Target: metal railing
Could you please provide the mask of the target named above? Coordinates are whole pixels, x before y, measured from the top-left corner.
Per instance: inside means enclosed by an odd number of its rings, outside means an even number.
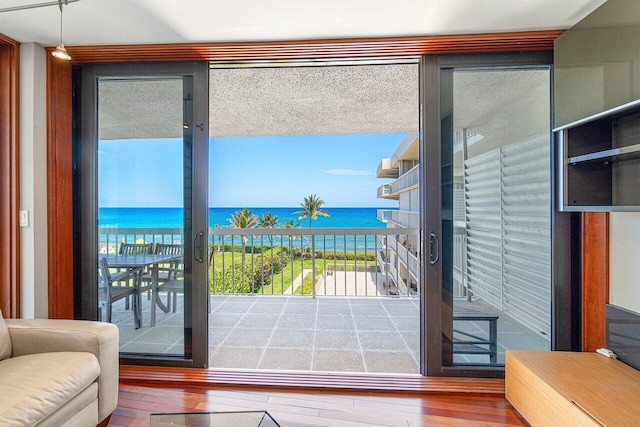
[[[386,262],[381,266],[378,260],[389,260],[391,250],[380,243],[380,237],[394,236],[398,234],[398,229],[373,228],[293,229],[255,229],[210,229],[212,243],[211,258],[211,289],[213,294],[231,295],[246,294],[274,295],[341,296],[393,296],[397,294],[390,285],[399,281]],[[418,236],[418,229],[402,229],[403,235]]]
[[[402,235],[403,243],[401,243],[398,235],[394,236],[387,236],[387,245],[398,257],[399,261],[403,263],[407,270],[417,282],[419,278],[419,262],[417,249],[414,253],[414,248],[411,246],[407,246],[406,241],[409,236]]]
[[[390,194],[393,194],[418,186],[419,182],[419,165],[414,166],[414,167],[394,181],[391,184]]]
[[[392,193],[392,185],[388,183],[379,186],[377,190],[377,196],[378,198],[387,197],[391,195]]]
[[[405,211],[399,210],[391,210],[391,221],[395,222],[403,227],[412,228],[419,228],[419,223],[420,217],[418,212]]]
[[[98,227],[99,254],[117,254],[121,243],[152,243],[175,244],[182,244],[183,240],[183,230],[180,228],[129,228],[107,227]]]
[[[418,257],[401,244],[398,232],[402,232],[403,240],[418,235],[418,229],[375,228],[291,229],[255,229],[209,228],[209,284],[212,294],[231,295],[289,295],[326,296],[411,296],[419,294],[406,286],[407,278],[399,276],[400,262],[410,270],[415,282],[419,283]],[[118,253],[120,243],[163,243],[180,244],[184,241],[181,228],[110,228],[100,227],[99,231],[99,253]]]
[[[399,262],[403,265],[416,283],[420,283],[420,249],[402,245],[411,236],[418,236],[418,228],[330,229],[234,229],[209,228],[210,260],[210,278],[216,291],[214,279],[217,271],[229,269],[232,279],[237,279],[234,293],[270,294],[274,295],[291,294],[304,283],[305,272],[315,278],[316,285],[311,291],[310,295],[340,295],[349,293],[349,287],[353,287],[351,293],[363,296],[400,295],[418,294],[407,289],[406,278],[401,277]],[[121,243],[149,243],[179,244],[183,242],[182,228],[117,228],[99,227],[99,253],[117,253]],[[467,297],[465,264],[466,254],[466,234],[464,228],[456,227],[454,238],[453,265],[456,297]],[[249,273],[260,286],[251,286],[249,292],[240,292],[242,280],[241,273],[236,276],[238,268],[245,273]],[[396,210],[378,210],[378,218],[389,219]],[[339,282],[342,290],[327,285],[327,276]],[[267,270],[255,265],[258,258],[262,260],[266,258]],[[242,262],[242,236],[246,236],[244,266]],[[292,274],[279,274],[283,263]],[[228,289],[220,288],[218,293],[227,294]],[[273,280],[278,280],[281,285],[273,284]],[[311,268],[303,267],[311,261]],[[301,288],[300,294],[309,295]],[[291,262],[304,266],[299,268]],[[397,291],[393,289],[393,285],[398,287]]]
[[[391,220],[392,220],[392,210],[384,209],[378,209],[377,212],[377,219],[383,222],[387,222]]]

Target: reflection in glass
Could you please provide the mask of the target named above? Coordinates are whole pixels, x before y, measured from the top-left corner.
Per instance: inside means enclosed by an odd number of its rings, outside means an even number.
[[[462,71],[444,69],[442,76],[442,213],[443,241],[441,250],[443,263],[443,300],[452,310],[443,312],[443,364],[504,364],[504,352],[508,349],[550,349],[551,272],[550,215],[550,73],[548,68]]]
[[[184,286],[185,280],[184,247],[185,224],[190,224],[183,208],[190,189],[184,183],[191,129],[183,129],[184,86],[187,79],[105,79],[98,80],[98,253],[99,289],[98,302],[99,318],[118,325],[120,329],[120,350],[124,353],[185,355],[184,322]]]

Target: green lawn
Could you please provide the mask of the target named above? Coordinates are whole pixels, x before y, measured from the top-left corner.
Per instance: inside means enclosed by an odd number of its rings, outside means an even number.
[[[274,295],[282,295],[283,293],[301,273],[303,269],[312,269],[313,263],[311,259],[302,260],[298,258],[289,261],[281,272],[272,275],[270,283],[257,290],[255,294]],[[239,252],[225,252],[224,254],[216,253],[213,258],[213,267],[217,269],[230,268],[234,265],[237,266],[242,266],[242,254]],[[304,279],[303,286],[297,289],[296,294],[311,295],[313,283],[311,272]],[[322,273],[326,265],[330,267],[334,266],[334,260],[315,259],[316,276]],[[252,263],[252,254],[245,254],[245,265],[247,269],[251,269]],[[341,260],[336,260],[335,265],[340,268],[345,266],[345,261]],[[354,265],[354,261],[347,261],[346,266],[350,267]],[[358,261],[356,265],[363,265],[364,261]],[[266,251],[265,256],[270,257],[269,251]],[[210,280],[212,280],[211,273],[210,271]],[[371,265],[371,260],[367,262]]]
[[[292,284],[293,280],[299,276],[303,269],[312,269],[312,260],[304,260],[304,265],[301,259],[294,259],[293,261],[286,265],[283,271],[274,275],[271,284],[264,287],[258,292],[271,295],[280,295]],[[324,270],[325,260],[321,259],[316,260],[316,274],[320,274]]]

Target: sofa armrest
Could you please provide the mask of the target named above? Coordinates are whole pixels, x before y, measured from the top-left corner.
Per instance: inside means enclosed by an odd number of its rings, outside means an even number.
[[[98,379],[98,398],[99,416],[100,422],[111,414],[117,406],[118,392],[119,352],[119,331],[117,326],[109,323],[74,320],[30,319],[5,319],[8,327],[12,346],[12,357],[36,353],[71,351],[88,352],[94,354],[100,365],[100,375]]]

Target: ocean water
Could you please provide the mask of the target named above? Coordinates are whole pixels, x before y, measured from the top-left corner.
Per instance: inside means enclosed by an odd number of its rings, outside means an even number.
[[[144,229],[149,228],[159,229],[168,228],[181,229],[183,222],[183,210],[179,208],[99,208],[99,227]],[[311,222],[314,230],[325,228],[386,228],[385,224],[377,219],[377,208],[324,208],[331,215],[327,217],[320,216]],[[328,250],[349,251],[374,251],[377,246],[375,236],[332,235],[324,237],[317,237],[316,242],[319,248]],[[100,246],[115,248],[122,240],[132,243],[142,238],[145,242],[166,241],[166,234],[135,234],[100,235]],[[300,209],[294,208],[248,208],[251,212],[258,216],[268,212],[280,219],[280,223],[293,219],[302,229],[309,228],[309,218],[299,220],[293,213]],[[228,219],[240,208],[209,208],[209,228],[230,227]],[[248,245],[272,245],[289,244],[287,236],[277,236],[270,240],[261,239],[250,235]],[[241,245],[241,236],[215,237],[217,244],[223,237],[225,244]],[[179,243],[183,237],[174,234],[170,242]],[[300,239],[294,239],[293,244],[300,245]],[[214,243],[213,236],[209,236],[209,243]],[[306,236],[305,243],[311,238]]]
[[[183,224],[183,210],[179,208],[99,208],[99,227],[136,228],[180,228]],[[377,219],[377,208],[323,208],[331,214],[328,218],[320,216],[312,222],[312,228],[383,228],[387,226]],[[292,219],[303,228],[307,228],[309,224],[309,218],[299,220],[293,213],[301,209],[294,207],[289,208],[248,208],[251,212],[258,216],[268,212],[279,218],[281,223]],[[228,227],[230,224],[228,220],[232,214],[242,208],[209,208],[209,227]]]

